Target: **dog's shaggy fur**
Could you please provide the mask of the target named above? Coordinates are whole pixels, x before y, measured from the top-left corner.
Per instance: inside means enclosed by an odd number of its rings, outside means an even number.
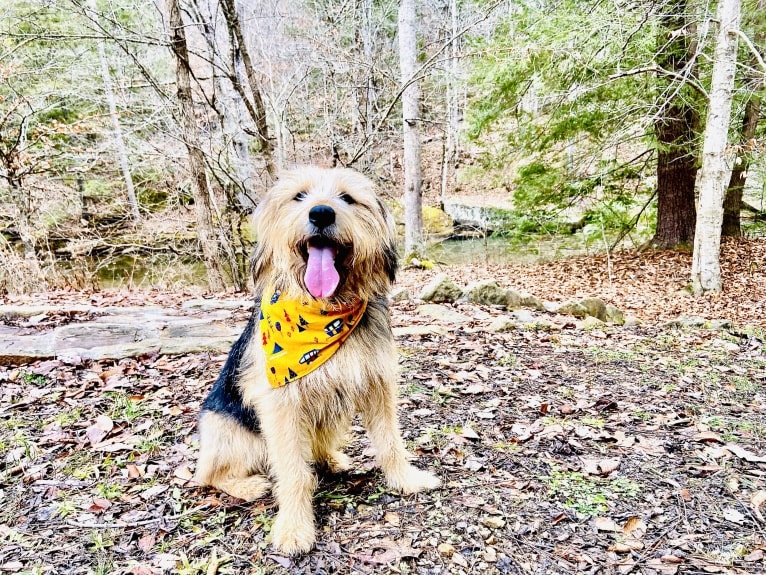
[[[348,468],[351,460],[340,451],[354,414],[359,412],[389,486],[408,494],[439,486],[438,478],[411,465],[398,428],[396,409],[396,376],[397,356],[389,318],[387,297],[396,269],[393,219],[369,180],[353,170],[305,168],[284,174],[255,211],[258,242],[253,262],[256,293],[255,311],[240,339],[236,342],[219,377],[204,404],[199,422],[200,456],[195,479],[247,501],[262,497],[272,486],[279,508],[271,533],[273,545],[281,552],[292,554],[309,550],[315,542],[312,498],[316,483],[311,464],[327,466],[332,472]],[[266,379],[265,355],[260,342],[258,316],[261,295],[269,285],[280,289],[283,297],[308,299],[309,295],[304,281],[308,247],[317,242],[332,245],[337,253],[335,265],[341,280],[331,296],[324,301],[329,304],[368,300],[367,310],[335,355],[314,371],[282,387],[273,388]],[[308,212],[319,205],[334,211],[334,224],[319,228]]]

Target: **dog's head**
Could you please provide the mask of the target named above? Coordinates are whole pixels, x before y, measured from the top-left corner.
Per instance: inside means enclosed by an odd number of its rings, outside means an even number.
[[[258,242],[252,263],[256,285],[261,291],[269,283],[295,297],[308,293],[317,299],[329,298],[340,301],[350,301],[358,298],[369,299],[386,295],[394,279],[397,263],[394,222],[386,206],[377,196],[373,183],[358,172],[348,169],[328,169],[305,167],[285,173],[261,201],[255,213]]]

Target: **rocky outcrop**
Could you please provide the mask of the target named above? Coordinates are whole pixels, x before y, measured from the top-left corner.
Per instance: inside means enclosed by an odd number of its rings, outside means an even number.
[[[518,292],[501,286],[495,279],[489,279],[471,284],[463,290],[454,283],[445,272],[432,279],[420,294],[420,299],[427,302],[440,303],[453,303],[459,300],[467,301],[475,304],[491,306],[514,310],[525,308],[562,315],[570,315],[580,319],[594,318],[604,323],[623,325],[626,320],[621,310],[599,298],[591,297],[570,300],[560,304],[545,302],[531,294]],[[504,324],[498,323],[493,329],[499,332]],[[517,319],[513,325],[519,324]]]
[[[52,306],[0,306],[0,317],[7,321],[16,321],[16,326],[0,325],[0,362],[22,364],[45,359],[93,360],[114,359],[138,356],[151,353],[178,354],[208,351],[219,353],[228,351],[243,329],[244,323],[231,321],[233,308],[250,306],[250,302],[220,302],[220,307],[206,299],[203,313],[191,312],[202,308],[191,306],[185,310],[178,310],[147,307],[123,308],[98,308],[87,306],[63,309]],[[49,315],[72,314],[101,314],[86,320],[47,328],[44,318]]]

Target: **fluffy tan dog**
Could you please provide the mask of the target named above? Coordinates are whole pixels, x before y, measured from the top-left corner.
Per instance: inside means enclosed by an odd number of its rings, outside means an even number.
[[[396,269],[393,220],[368,179],[353,170],[304,168],[284,174],[259,205],[256,214],[258,245],[253,260],[256,289],[256,306],[245,331],[233,347],[221,374],[204,403],[200,419],[200,457],[195,479],[250,502],[272,489],[280,507],[271,531],[273,546],[288,555],[309,550],[316,540],[312,499],[316,484],[312,464],[323,465],[336,472],[347,468],[351,461],[341,450],[353,415],[359,412],[389,486],[408,494],[437,487],[440,482],[434,475],[411,466],[398,427],[396,409],[397,354],[390,325],[387,297]]]

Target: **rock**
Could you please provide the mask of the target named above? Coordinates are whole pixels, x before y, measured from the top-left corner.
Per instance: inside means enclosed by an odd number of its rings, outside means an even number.
[[[625,325],[625,319],[622,311],[616,307],[608,303],[605,307],[605,318],[599,318],[606,322],[613,323],[619,325]]]
[[[397,302],[406,301],[411,299],[410,292],[405,288],[401,287],[397,288],[391,293],[390,298],[393,302]]]
[[[526,324],[535,324],[539,319],[537,315],[528,310],[524,309],[520,309],[512,311],[512,316],[516,321],[517,323]]]
[[[516,322],[507,316],[499,316],[492,321],[488,327],[488,331],[495,333],[499,333],[509,331],[515,329],[517,326]]]
[[[534,309],[538,311],[546,311],[544,304],[540,299],[531,294],[524,292],[519,293],[517,292],[512,292],[520,297],[520,306]],[[509,290],[507,291],[511,292],[514,290]],[[511,299],[510,295],[508,299]]]
[[[488,516],[482,520],[482,524],[492,529],[496,529],[504,527],[505,521],[501,517],[495,516]]]
[[[417,325],[413,326],[394,327],[392,330],[394,337],[401,337],[417,335],[446,335],[450,332],[442,326],[430,325]]]
[[[446,302],[454,302],[463,295],[462,290],[454,284],[447,274],[442,273],[434,277],[423,289],[420,295],[421,300],[435,303]]]
[[[716,320],[712,320],[708,323],[707,327],[712,330],[727,330],[732,329],[733,325],[732,321],[724,319],[720,319]]]
[[[589,331],[595,329],[599,329],[604,326],[604,322],[597,318],[592,316],[587,316],[582,320],[577,323],[577,327],[584,330]]]
[[[447,557],[451,557],[455,552],[455,547],[448,543],[440,543],[437,548],[438,552],[443,556]]]
[[[449,215],[437,207],[429,206],[424,206],[422,210],[423,220],[423,228],[427,235],[432,237],[443,238],[450,236],[453,232],[453,220]]]
[[[497,562],[497,554],[496,550],[492,547],[488,545],[483,552],[483,557],[485,561],[489,563],[493,563]]]
[[[555,313],[560,314],[571,315],[576,317],[583,318],[589,315],[588,310],[585,306],[581,305],[579,301],[570,300],[562,304],[555,308]]]
[[[598,298],[592,297],[589,297],[578,300],[570,300],[558,306],[555,310],[556,313],[563,314],[572,315],[579,318],[592,317],[596,318],[603,322],[608,322],[621,325],[624,324],[624,317],[622,311]]]
[[[520,309],[512,311],[512,317],[514,317],[518,326],[527,329],[541,329],[545,330],[552,329],[553,325],[547,318],[537,315],[526,309]]]
[[[606,314],[606,305],[604,301],[599,298],[591,297],[581,299],[578,303],[586,310],[587,315],[598,319],[605,322]]]
[[[464,295],[469,301],[476,304],[489,305],[496,305],[508,307],[509,299],[509,290],[504,289],[494,280],[488,280],[472,284],[466,288]],[[521,298],[518,298],[519,303]]]
[[[74,361],[80,359],[101,360],[140,356],[148,353],[181,354],[205,351],[224,352],[228,351],[243,329],[242,325],[230,325],[219,320],[220,311],[212,311],[204,317],[189,317],[180,315],[174,310],[159,310],[155,308],[133,308],[113,311],[113,315],[97,317],[91,321],[67,324],[47,331],[36,331],[25,328],[4,327],[0,332],[0,362],[6,363],[21,364],[43,359],[64,358]],[[227,317],[231,312],[223,311]]]
[[[424,304],[417,307],[416,311],[419,315],[423,315],[434,319],[440,321],[451,323],[466,323],[471,320],[469,317],[444,306],[436,304]]]
[[[706,322],[704,318],[693,316],[679,316],[679,317],[668,321],[662,324],[663,327],[678,328],[701,328],[705,326]]]
[[[87,305],[74,305],[64,308],[60,306],[46,305],[0,305],[0,320],[6,321],[43,315],[48,315],[65,311],[72,313],[86,313],[94,311],[97,309]]]
[[[636,317],[631,315],[626,317],[623,325],[626,327],[630,327],[639,326],[643,323],[640,319]]]

